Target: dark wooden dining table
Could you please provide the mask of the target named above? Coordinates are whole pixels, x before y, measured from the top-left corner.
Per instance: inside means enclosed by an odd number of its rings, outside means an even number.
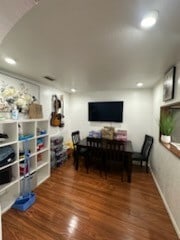
[[[130,183],[132,179],[132,157],[133,149],[132,142],[129,140],[125,141],[124,142],[124,151],[123,149],[125,156],[126,170],[125,168],[127,175],[127,182],[129,182]],[[81,148],[85,148],[89,149],[88,148],[87,138],[85,138],[81,140],[77,145],[77,150]],[[78,170],[79,162],[77,158],[76,160],[76,164],[75,166],[76,170]],[[116,140],[117,142],[119,141],[117,140]]]

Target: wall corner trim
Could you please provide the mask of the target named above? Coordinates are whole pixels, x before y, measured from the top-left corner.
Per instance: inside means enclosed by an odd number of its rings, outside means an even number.
[[[179,239],[180,239],[180,230],[176,223],[175,218],[174,220],[173,214],[172,214],[167,202],[163,194],[156,178],[150,166],[150,171],[152,176],[157,188],[160,195],[162,199],[164,204],[169,216],[173,226],[176,232]]]

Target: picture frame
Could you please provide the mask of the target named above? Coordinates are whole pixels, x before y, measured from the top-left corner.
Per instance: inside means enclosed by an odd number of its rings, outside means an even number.
[[[173,66],[166,72],[164,79],[163,88],[163,101],[168,101],[174,98],[174,94],[175,82],[175,78],[176,68],[177,67]]]

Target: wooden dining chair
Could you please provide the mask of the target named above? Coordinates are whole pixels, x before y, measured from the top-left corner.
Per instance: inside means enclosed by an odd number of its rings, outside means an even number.
[[[121,181],[123,181],[124,177],[125,160],[125,156],[124,151],[125,146],[123,141],[113,140],[106,140],[106,156],[105,160],[106,172],[107,175],[108,170],[112,171],[112,169],[114,166],[116,170],[120,171],[121,175]]]
[[[78,143],[79,143],[81,139],[80,138],[80,131],[78,130],[71,133],[71,134],[73,145],[73,153],[74,163],[76,170],[78,169],[79,159],[80,158],[84,158],[85,160],[85,166],[88,173],[88,152],[86,147],[78,147]]]
[[[99,169],[100,173],[101,177],[102,176],[102,172],[105,168],[104,167],[104,158],[103,143],[102,145],[103,141],[101,138],[99,138],[87,137],[88,154],[88,170],[90,166],[93,166]]]
[[[150,152],[152,148],[153,142],[153,137],[146,134],[144,138],[144,140],[141,150],[141,152],[134,152],[132,155],[132,160],[135,161],[140,161],[140,164],[142,168],[143,162],[144,160],[146,164],[146,171],[148,174],[148,164]]]

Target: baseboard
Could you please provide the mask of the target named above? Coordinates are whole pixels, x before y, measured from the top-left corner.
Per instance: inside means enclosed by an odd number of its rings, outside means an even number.
[[[167,203],[165,198],[164,197],[164,196],[156,179],[155,175],[154,175],[152,170],[150,167],[150,171],[152,176],[157,188],[162,199],[164,204],[169,216],[175,230],[179,239],[180,239],[180,230],[177,225],[175,220]]]

